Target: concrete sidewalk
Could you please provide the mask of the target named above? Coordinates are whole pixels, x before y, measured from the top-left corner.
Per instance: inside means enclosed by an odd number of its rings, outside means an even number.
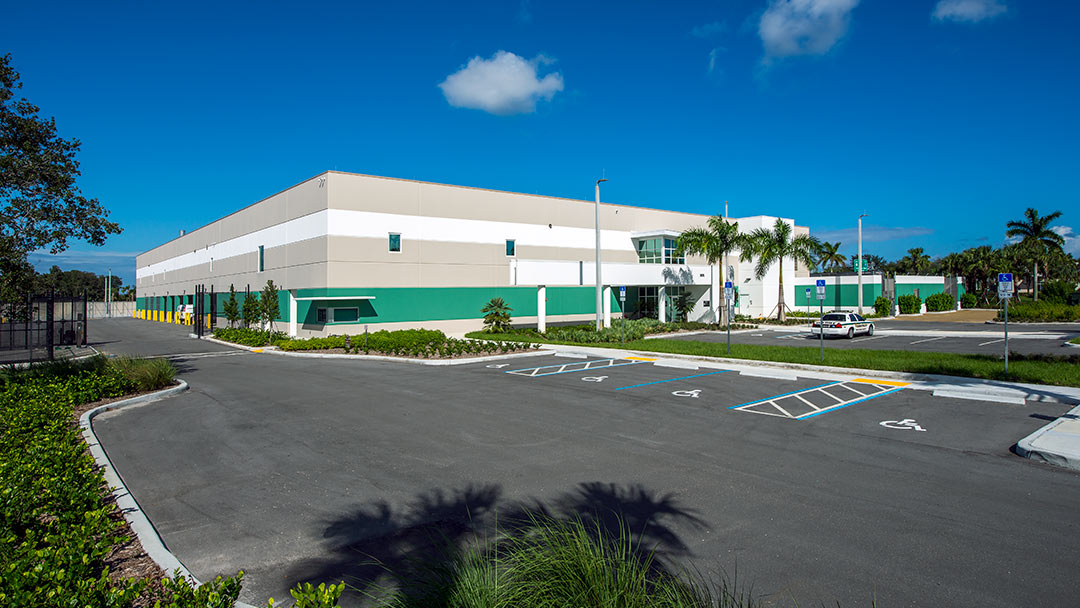
[[[1021,456],[1073,469],[1080,470],[1080,405],[1017,443],[1016,452]]]

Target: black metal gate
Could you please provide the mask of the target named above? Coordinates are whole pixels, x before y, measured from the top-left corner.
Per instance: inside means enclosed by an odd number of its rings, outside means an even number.
[[[40,296],[27,296],[26,301],[12,302],[0,302],[0,361],[6,363],[13,362],[32,361],[36,358],[54,359],[57,346],[86,346],[88,309],[86,294],[81,297],[57,297],[52,293]]]

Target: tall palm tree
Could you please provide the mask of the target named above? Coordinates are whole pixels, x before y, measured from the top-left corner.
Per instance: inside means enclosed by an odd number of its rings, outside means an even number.
[[[837,253],[842,243],[840,242],[833,243],[821,242],[821,251],[818,259],[818,263],[823,270],[836,270],[839,268],[843,268],[847,260],[847,256]]]
[[[930,257],[924,254],[924,248],[913,248],[908,250],[908,256],[904,257],[898,262],[898,266],[910,271],[914,274],[919,274],[927,269],[930,263]]]
[[[1024,213],[1025,219],[1020,221],[1008,221],[1007,226],[1006,236],[1010,238],[1020,238],[1021,242],[1036,250],[1034,266],[1034,298],[1038,301],[1038,271],[1039,259],[1050,250],[1062,248],[1065,242],[1063,237],[1049,228],[1049,224],[1060,217],[1063,212],[1057,211],[1041,217],[1035,208],[1027,208]]]
[[[740,258],[744,261],[748,259],[747,246],[747,237],[739,232],[737,222],[728,222],[721,216],[717,215],[709,218],[706,227],[689,229],[683,232],[678,239],[676,255],[680,257],[687,255],[697,255],[705,257],[709,265],[716,264],[720,267],[720,284],[724,284],[725,260],[730,253],[737,249],[741,252]],[[727,323],[727,311],[729,307],[725,295],[721,292],[721,322]]]
[[[783,260],[788,257],[802,262],[808,267],[813,266],[814,257],[821,251],[821,244],[818,239],[809,235],[792,236],[793,227],[778,217],[772,229],[759,228],[748,235],[749,245],[747,253],[759,259],[755,267],[755,276],[760,281],[773,265],[778,263],[779,276],[778,319],[783,323],[786,319],[786,307],[783,276]]]

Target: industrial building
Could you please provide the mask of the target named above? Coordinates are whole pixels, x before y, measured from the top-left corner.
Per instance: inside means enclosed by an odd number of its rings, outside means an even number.
[[[279,327],[294,336],[326,335],[419,326],[457,333],[482,327],[480,310],[492,297],[502,297],[511,308],[515,325],[590,320],[595,314],[595,202],[328,171],[136,256],[137,317],[170,321],[181,305],[191,304],[196,284],[216,293],[214,313],[219,316],[230,284],[239,292],[258,292],[269,279],[281,288]],[[684,295],[693,305],[689,320],[716,320],[722,287],[718,268],[697,257],[675,258],[675,241],[683,230],[704,226],[709,216],[601,202],[599,211],[604,322],[622,315],[618,289],[627,286],[626,316],[650,316],[665,320],[675,318],[676,304]],[[760,281],[753,276],[753,262],[740,263],[736,252],[727,262],[737,286],[737,313],[763,316],[776,310],[780,268],[774,266]],[[732,218],[744,233],[774,224],[775,216]],[[785,277],[808,277],[808,271],[787,258],[783,271]],[[788,306],[794,303],[795,279],[785,284]],[[795,235],[809,233],[807,227],[794,226]]]

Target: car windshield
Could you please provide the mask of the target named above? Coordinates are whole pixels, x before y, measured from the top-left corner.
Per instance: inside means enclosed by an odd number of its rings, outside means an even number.
[[[844,314],[827,314],[823,316],[823,320],[828,321],[846,321],[848,317]]]

